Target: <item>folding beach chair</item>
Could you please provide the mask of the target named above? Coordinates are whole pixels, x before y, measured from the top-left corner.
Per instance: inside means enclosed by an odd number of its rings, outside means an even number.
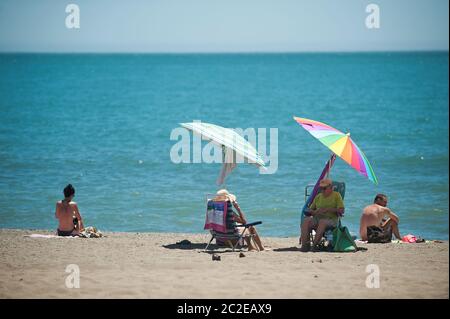
[[[230,204],[232,205],[230,201],[214,201],[211,197],[216,195],[207,195],[206,201],[207,206],[204,230],[210,230],[211,238],[204,251],[206,252],[214,239],[218,239],[224,242],[230,242],[235,241],[235,244],[231,244],[233,252],[239,244],[243,247],[243,240],[246,238],[253,240],[254,235],[248,230],[252,226],[262,224],[262,221],[258,221],[245,224],[236,224],[235,228],[231,229],[227,228],[227,212]],[[244,228],[240,233],[238,228]],[[259,249],[257,245],[255,246]]]
[[[337,191],[341,196],[343,200],[345,196],[345,194],[346,186],[344,182],[341,182],[333,181],[332,186],[334,191]],[[331,245],[333,241],[333,231],[336,227],[330,226],[325,230],[323,237],[325,238],[325,241],[328,241]],[[312,184],[310,184],[305,187],[305,202],[309,197],[311,193],[311,191],[314,187],[316,185]],[[343,218],[343,213],[342,215],[338,215],[338,223],[337,223],[339,226],[342,216]],[[311,241],[315,240],[314,239],[314,235],[311,235]],[[320,189],[318,193],[322,192],[321,191]]]

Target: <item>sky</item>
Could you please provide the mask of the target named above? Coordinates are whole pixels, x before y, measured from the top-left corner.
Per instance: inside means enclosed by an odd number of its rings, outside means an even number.
[[[449,0],[229,0],[22,0],[0,0],[0,52],[168,52],[172,53],[187,52],[303,52],[390,51],[449,50]],[[380,10],[380,28],[366,28],[366,6],[372,3],[377,4]],[[80,29],[66,27],[66,6],[72,3],[78,5],[80,12]]]

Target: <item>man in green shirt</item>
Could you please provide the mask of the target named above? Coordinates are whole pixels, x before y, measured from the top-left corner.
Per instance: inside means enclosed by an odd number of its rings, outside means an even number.
[[[301,251],[310,251],[310,244],[309,237],[312,230],[316,230],[315,238],[313,243],[314,247],[319,243],[324,233],[328,227],[336,227],[338,222],[338,216],[344,214],[344,204],[340,193],[333,191],[331,179],[322,179],[320,183],[321,192],[315,197],[307,212],[311,215],[305,218],[304,219],[301,228],[301,245],[302,243]]]

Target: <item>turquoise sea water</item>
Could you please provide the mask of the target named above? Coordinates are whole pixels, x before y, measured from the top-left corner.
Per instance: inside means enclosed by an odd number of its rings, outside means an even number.
[[[275,175],[260,175],[254,166],[242,164],[227,178],[226,187],[236,195],[249,220],[263,220],[260,231],[263,236],[298,236],[299,211],[304,202],[304,186],[316,180],[330,152],[296,123],[291,116],[305,117],[325,122],[343,131],[348,131],[369,159],[379,180],[377,187],[338,158],[332,172],[332,178],[347,182],[345,223],[352,233],[357,233],[361,210],[379,191],[388,194],[390,208],[400,216],[402,234],[411,233],[428,238],[448,239],[449,173],[448,53],[277,54],[105,55],[0,54],[0,228],[57,228],[54,213],[55,202],[62,198],[62,189],[69,182],[76,187],[76,199],[86,223],[107,231],[202,232],[205,212],[204,195],[218,190],[215,182],[221,164],[173,164],[168,153],[175,142],[170,140],[170,132],[181,122],[200,120],[234,128],[278,128],[279,166]]]

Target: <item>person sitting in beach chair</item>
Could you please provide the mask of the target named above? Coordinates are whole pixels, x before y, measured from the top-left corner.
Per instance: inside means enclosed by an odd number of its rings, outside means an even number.
[[[342,197],[340,193],[333,190],[333,184],[331,179],[322,179],[320,182],[320,187],[321,191],[314,199],[307,211],[309,216],[304,218],[301,228],[301,251],[310,251],[310,239],[312,229],[316,230],[316,234],[314,238],[313,249],[316,249],[326,230],[329,229],[334,228],[338,225],[339,217],[343,215],[344,211],[344,205]]]
[[[261,240],[256,230],[255,226],[263,222],[260,221],[248,224],[244,214],[240,208],[235,195],[229,193],[226,189],[223,189],[218,191],[213,199],[208,200],[207,214],[204,229],[210,229],[212,237],[204,251],[206,251],[214,238],[217,243],[228,243],[234,250],[237,246],[242,238],[246,239],[248,250],[250,251],[258,249],[260,251],[264,250]],[[233,207],[236,209],[237,213],[233,212]],[[253,245],[252,240],[256,243],[256,247]]]
[[[366,241],[368,240],[368,228],[373,226],[381,228],[381,231],[386,238],[391,239],[393,233],[397,239],[402,239],[400,234],[398,225],[399,223],[399,217],[388,208],[386,207],[388,200],[387,196],[383,194],[377,194],[374,200],[374,203],[365,207],[362,214],[360,221],[360,232],[361,240]]]
[[[75,188],[70,184],[64,188],[64,194],[65,198],[62,200],[57,202],[56,205],[55,217],[59,220],[59,223],[57,231],[58,236],[79,236],[80,232],[84,229],[83,221],[79,212],[78,205],[74,202],[72,200],[75,195]]]

